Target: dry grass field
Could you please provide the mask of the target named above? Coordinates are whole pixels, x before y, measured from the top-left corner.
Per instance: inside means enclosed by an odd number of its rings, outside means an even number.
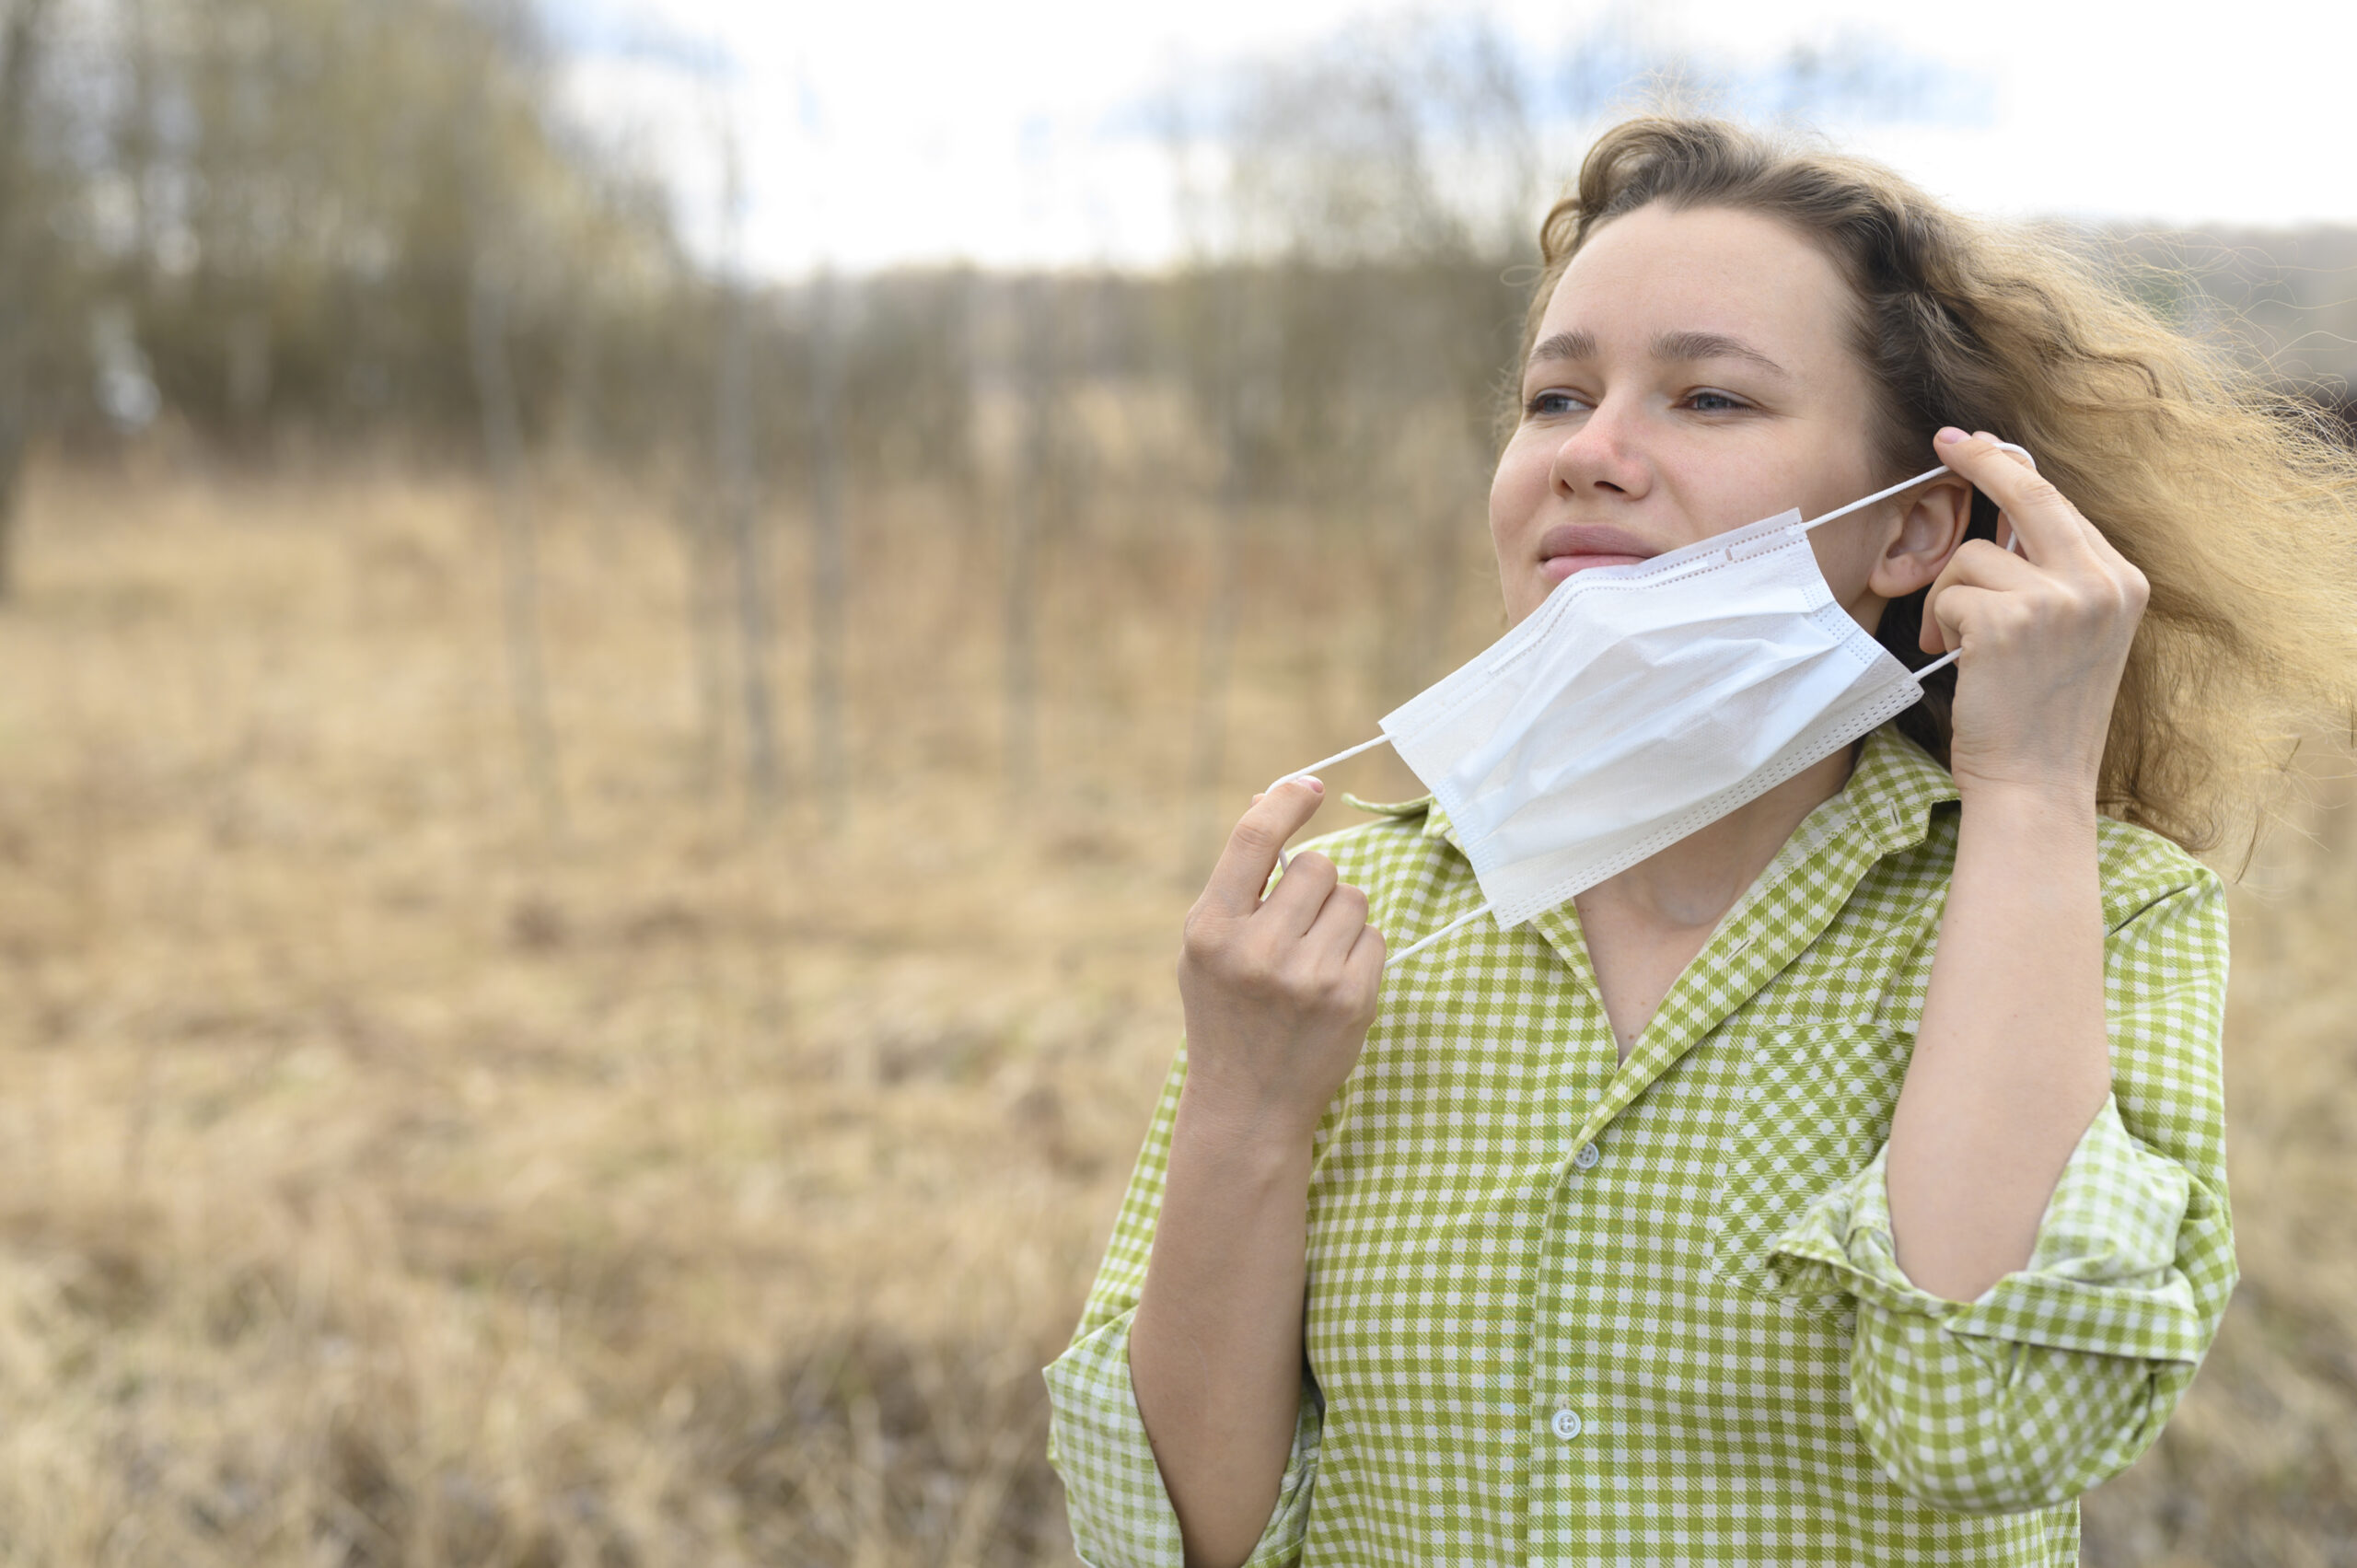
[[[1186,789],[1207,522],[1179,503],[1117,540],[1075,534],[1050,552],[1041,604],[1039,783],[1013,795],[999,769],[999,579],[984,521],[947,495],[861,497],[851,607],[851,802],[838,819],[811,798],[798,517],[779,518],[785,614],[776,665],[790,788],[774,812],[755,811],[739,785],[740,727],[707,696],[729,645],[699,627],[680,538],[659,494],[575,471],[538,487],[560,821],[527,788],[505,682],[490,500],[473,481],[356,466],[247,476],[160,465],[38,470],[28,496],[20,592],[0,629],[0,1564],[1009,1565],[1072,1562],[1037,1373],[1067,1335],[1178,1028],[1168,968],[1184,904]],[[2159,1449],[2089,1503],[2089,1558],[2099,1564],[2357,1564],[2357,811],[2277,836],[2238,894],[2230,1081],[2244,1282],[2213,1359]],[[1225,794],[1364,734],[1386,696],[1386,583],[1369,563],[1284,552],[1256,528],[1240,615]],[[1451,567],[1446,652],[1476,647],[1492,629],[1476,513]],[[1348,787],[1401,788],[1374,761]]]

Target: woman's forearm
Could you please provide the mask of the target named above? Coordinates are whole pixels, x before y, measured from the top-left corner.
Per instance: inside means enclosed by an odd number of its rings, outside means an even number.
[[[1893,1120],[1887,1166],[1894,1241],[1901,1269],[1920,1287],[1952,1300],[1974,1300],[2004,1274],[2025,1266],[2058,1179],[2110,1088],[2104,989],[2105,938],[2092,791],[1990,787],[1966,793],[1955,868],[1915,1049]]]
[[[1226,1568],[1243,1562],[1261,1535],[1276,1502],[1295,1432],[1303,1367],[1306,1201],[1311,1162],[1310,1136],[1226,1112],[1190,1085],[1178,1108],[1148,1270],[1130,1333],[1130,1369],[1138,1407],[1180,1526],[1190,1568]]]

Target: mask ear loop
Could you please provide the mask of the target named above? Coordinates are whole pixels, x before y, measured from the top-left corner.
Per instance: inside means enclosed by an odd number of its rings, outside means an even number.
[[[1420,953],[1482,916],[1491,913],[1492,906],[1485,900],[1480,906],[1424,936],[1396,953],[1387,956],[1384,968],[1387,971],[1393,965],[1400,963]]]
[[[1271,782],[1263,793],[1271,793],[1287,783],[1310,777],[1330,765],[1347,760],[1387,742],[1388,737],[1382,733],[1373,738],[1281,776]],[[1289,869],[1290,856],[1288,851],[1281,847],[1279,854],[1279,870]]]
[[[1387,743],[1389,738],[1382,733],[1375,738],[1280,776],[1270,784],[1264,793],[1271,793],[1287,783],[1312,776],[1327,767]]]
[[[1801,524],[1801,531],[1805,533],[1830,521],[1881,502],[1933,479],[1956,471],[1942,465]],[[1910,672],[1916,680],[1953,663],[1959,658],[1962,651],[1960,647]],[[2016,444],[2000,441],[1993,444],[2000,449],[2019,455],[2036,470],[2036,460],[2026,448]],[[2021,554],[2018,528],[2010,533],[2004,548],[2011,553]]]
[[[1801,531],[1806,532],[1832,520],[1884,501],[1935,478],[1955,474],[1956,470],[1942,465],[1801,524]],[[1999,449],[2014,453],[2025,459],[2036,471],[2036,459],[2024,447],[2014,443],[1995,442]],[[2013,541],[2009,540],[2008,549],[2014,549]]]
[[[1399,952],[1387,955],[1385,963],[1385,970],[1423,951],[1491,911],[1492,905],[1485,900],[1481,905],[1422,937]],[[1375,738],[1281,776],[1270,784],[1267,792],[1272,792],[1284,784],[1313,775],[1332,764],[1350,759],[1387,742],[1387,735],[1379,734]],[[1289,868],[1289,852],[1280,849],[1279,865],[1281,870]]]

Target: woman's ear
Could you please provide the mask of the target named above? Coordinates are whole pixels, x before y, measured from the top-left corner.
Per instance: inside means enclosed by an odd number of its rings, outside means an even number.
[[[1964,540],[1970,518],[1973,486],[1960,476],[1947,476],[1930,483],[1908,503],[1897,528],[1888,540],[1867,582],[1871,591],[1887,600],[1898,599],[1930,586]]]

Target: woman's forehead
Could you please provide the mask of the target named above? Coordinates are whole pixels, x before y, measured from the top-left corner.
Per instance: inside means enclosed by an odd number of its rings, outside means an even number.
[[[1852,298],[1838,270],[1819,248],[1778,219],[1722,207],[1674,210],[1655,204],[1602,225],[1572,260],[1554,287],[1537,338],[1541,344],[1563,335],[1591,344],[1604,357],[1648,350],[1667,333],[1723,338],[1747,345],[1802,377],[1846,360]]]

